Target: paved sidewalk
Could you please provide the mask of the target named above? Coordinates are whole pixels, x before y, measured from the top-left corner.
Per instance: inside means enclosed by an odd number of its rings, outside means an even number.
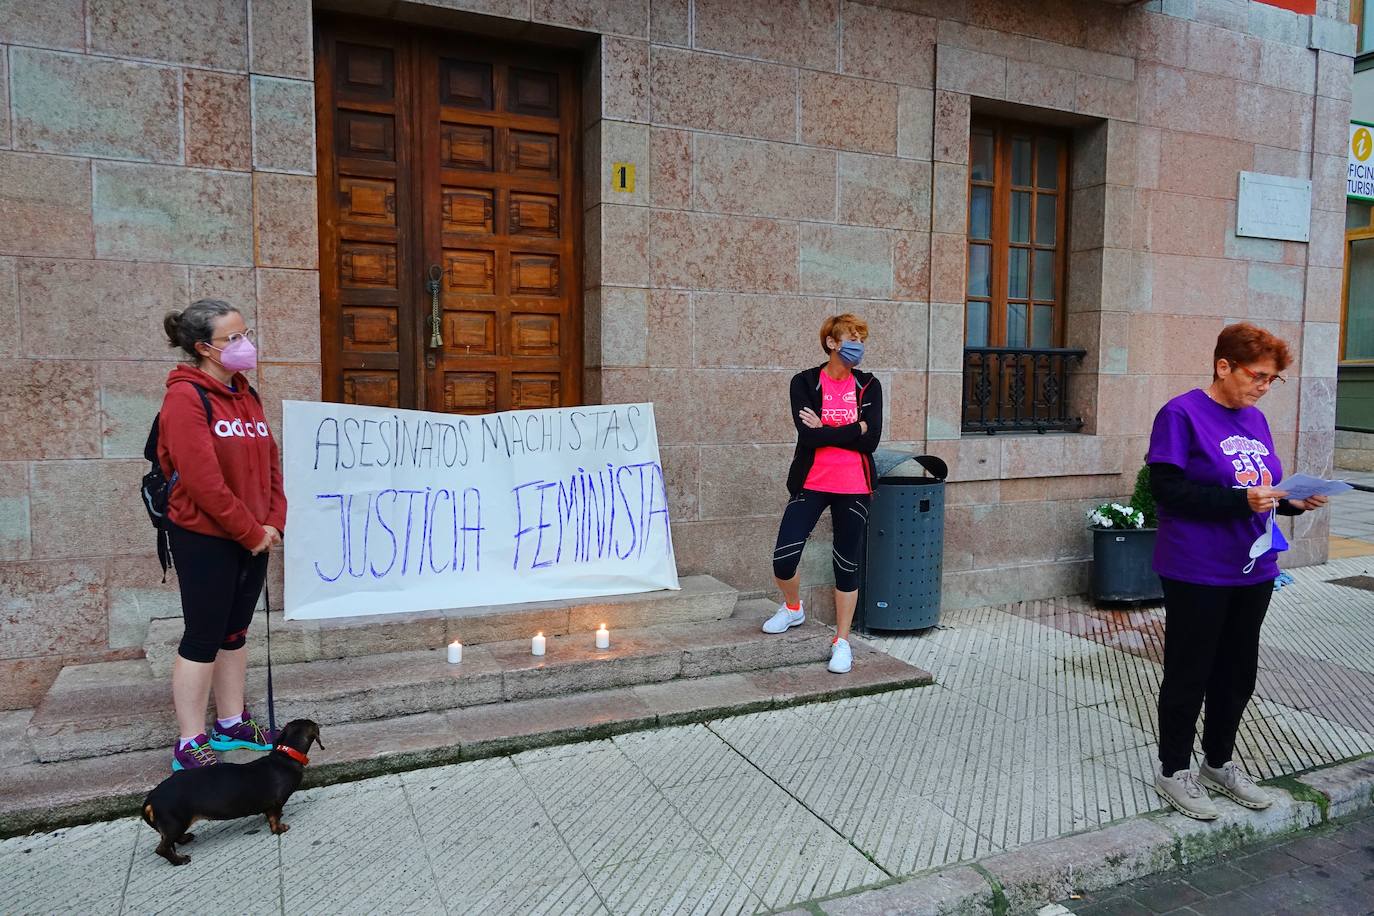
[[[1343,553],[1344,545],[1337,543],[1341,539],[1356,539],[1374,543],[1374,493],[1367,490],[1358,490],[1333,497],[1331,510],[1332,514],[1330,533],[1333,540],[1332,548],[1333,556]],[[1374,472],[1336,469],[1332,477],[1365,487],[1374,487]]]
[[[176,870],[154,855],[155,833],[132,818],[0,843],[0,884],[22,911],[149,912],[163,908],[279,912],[671,912],[740,913],[779,910],[1159,809],[1151,787],[1162,618],[1158,609],[1109,614],[1075,598],[950,613],[938,631],[879,640],[885,649],[935,673],[938,686],[781,710],[299,792],[285,810],[293,830],[278,840],[257,819],[199,826],[190,865]],[[1374,573],[1374,558],[1361,557],[1295,571],[1296,583],[1278,592],[1265,630],[1259,691],[1241,728],[1240,754],[1259,777],[1275,777],[1374,752],[1374,593],[1325,581]],[[251,905],[206,893],[223,875],[245,875],[265,896]]]
[[[1357,485],[1369,487],[1374,487],[1374,471],[1364,471],[1349,469],[1336,468],[1332,476],[1335,479],[1340,479]]]
[[[1367,812],[1344,821],[1277,840],[1257,844],[1196,864],[1181,872],[1171,872],[1059,902],[1073,916],[1146,916],[1151,913],[1184,916],[1299,914],[1321,914],[1327,916],[1368,916],[1374,912],[1374,812]]]

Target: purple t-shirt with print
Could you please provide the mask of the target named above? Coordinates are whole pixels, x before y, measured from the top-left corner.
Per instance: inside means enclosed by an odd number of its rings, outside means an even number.
[[[1155,416],[1146,463],[1166,462],[1182,468],[1188,481],[1203,485],[1232,487],[1273,486],[1282,479],[1282,469],[1265,416],[1257,407],[1231,409],[1214,402],[1202,389],[1194,389],[1172,399]],[[1252,559],[1251,548],[1265,535],[1270,516],[1264,513],[1251,513],[1244,518],[1204,519],[1181,517],[1161,506],[1153,568],[1161,576],[1196,584],[1225,586],[1255,584],[1278,576],[1277,550],[1271,549]]]

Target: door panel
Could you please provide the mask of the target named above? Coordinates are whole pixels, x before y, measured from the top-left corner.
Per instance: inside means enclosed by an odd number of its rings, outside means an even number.
[[[575,134],[575,88],[571,63],[548,54],[438,40],[428,43],[420,71],[421,171],[426,188],[436,188],[424,197],[425,249],[430,263],[442,266],[441,345],[428,336],[428,400],[452,411],[475,412],[578,403],[580,370],[580,327],[575,235],[569,228],[578,225],[571,139]]]
[[[509,47],[478,39],[415,32],[387,25],[322,19],[319,29],[317,79],[321,200],[322,354],[326,397],[348,402],[466,412],[579,404],[581,371],[578,185],[574,171],[577,103],[576,62],[549,50]],[[438,280],[437,334],[428,282]]]
[[[378,406],[407,406],[414,401],[415,343],[410,303],[415,291],[409,266],[415,257],[412,247],[411,175],[404,149],[408,123],[405,101],[409,94],[408,51],[405,40],[343,27],[323,32],[317,44],[317,108],[319,143],[323,389],[327,399]]]

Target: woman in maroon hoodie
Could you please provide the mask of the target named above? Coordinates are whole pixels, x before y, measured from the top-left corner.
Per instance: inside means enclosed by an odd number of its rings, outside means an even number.
[[[286,512],[279,455],[259,399],[243,373],[256,367],[255,334],[235,307],[221,300],[202,299],[166,316],[164,325],[171,346],[181,348],[194,362],[177,366],[169,375],[159,421],[159,460],[166,478],[173,481],[167,511],[170,546],[180,588],[185,628],[171,678],[180,737],[173,755],[173,770],[196,768],[219,762],[215,752],[237,748],[270,751],[276,736],[250,716],[245,704],[246,634],[266,579],[269,550],[280,544]],[[212,685],[217,717],[208,737],[203,732],[205,711]]]

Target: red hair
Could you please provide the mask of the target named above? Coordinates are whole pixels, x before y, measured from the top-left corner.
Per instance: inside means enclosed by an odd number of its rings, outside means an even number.
[[[1218,337],[1213,357],[1214,377],[1216,361],[1224,359],[1233,365],[1249,364],[1267,358],[1272,358],[1279,373],[1284,370],[1292,363],[1292,355],[1287,343],[1275,335],[1250,323],[1243,322],[1226,326]]]
[[[819,337],[823,352],[829,355],[830,351],[825,345],[826,338],[831,337],[837,340],[842,340],[850,334],[855,334],[862,340],[866,340],[869,333],[868,325],[859,317],[851,313],[845,313],[827,318],[821,327]]]

